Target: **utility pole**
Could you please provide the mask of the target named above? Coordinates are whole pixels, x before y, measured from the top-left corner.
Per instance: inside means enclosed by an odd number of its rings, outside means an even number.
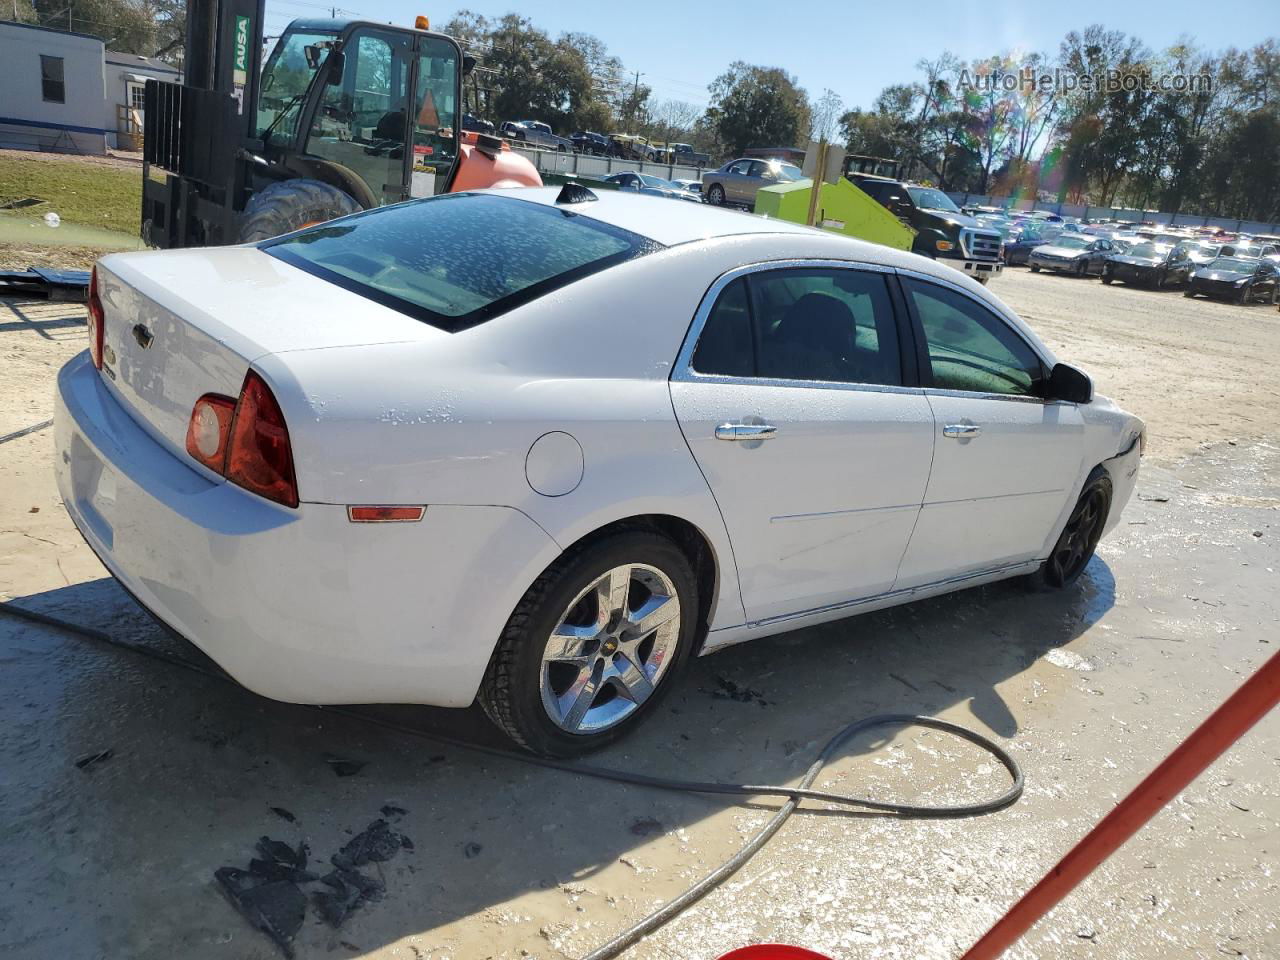
[[[638,115],[638,89],[640,77],[643,75],[641,71],[636,71],[632,98],[631,100],[630,119],[633,123]]]

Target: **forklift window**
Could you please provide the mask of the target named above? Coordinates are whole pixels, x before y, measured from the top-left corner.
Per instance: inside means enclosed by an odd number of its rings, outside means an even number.
[[[405,199],[405,146],[408,129],[408,84],[413,42],[408,34],[370,28],[357,31],[345,44],[343,72],[340,82],[326,86],[308,134],[305,152],[337,164],[361,177],[379,203],[393,203]]]
[[[303,99],[314,72],[308,61],[307,47],[334,40],[337,35],[331,32],[289,31],[283,36],[273,50],[263,71],[258,111],[258,137],[263,137],[270,128],[273,141],[286,143],[292,141]]]
[[[414,107],[413,147],[414,165],[410,192],[413,197],[431,196],[440,191],[447,182],[449,170],[456,158],[460,105],[457,101],[457,84],[459,69],[456,50],[450,43],[430,38],[420,38],[417,86]]]

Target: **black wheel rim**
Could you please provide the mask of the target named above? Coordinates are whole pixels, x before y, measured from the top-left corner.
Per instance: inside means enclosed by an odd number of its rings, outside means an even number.
[[[1051,580],[1057,585],[1062,586],[1069,584],[1081,574],[1091,557],[1101,534],[1106,517],[1106,498],[1103,490],[1096,488],[1087,492],[1076,505],[1049,559],[1049,571]]]

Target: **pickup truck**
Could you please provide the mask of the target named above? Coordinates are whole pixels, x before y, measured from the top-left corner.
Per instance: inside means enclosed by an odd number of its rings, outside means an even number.
[[[905,183],[891,178],[861,173],[846,168],[845,177],[896,216],[902,222],[916,231],[911,251],[945,262],[983,284],[1003,273],[1003,239],[998,231],[965,214],[940,190],[922,185]]]
[[[555,135],[549,125],[538,121],[525,120],[527,121],[506,121],[501,128],[501,135],[509,140],[532,146],[550,150],[570,151],[574,148],[571,140]]]
[[[660,159],[664,162],[701,168],[706,166],[711,162],[708,154],[696,152],[690,144],[681,143],[657,144]]]

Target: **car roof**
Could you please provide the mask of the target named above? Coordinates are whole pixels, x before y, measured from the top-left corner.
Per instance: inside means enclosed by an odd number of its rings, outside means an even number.
[[[484,191],[572,211],[583,216],[609,224],[650,239],[665,246],[670,246],[719,237],[758,234],[796,233],[813,236],[815,228],[704,204],[674,203],[654,197],[603,189],[596,193],[597,200],[574,204],[555,204],[561,187],[542,187],[513,190]]]

